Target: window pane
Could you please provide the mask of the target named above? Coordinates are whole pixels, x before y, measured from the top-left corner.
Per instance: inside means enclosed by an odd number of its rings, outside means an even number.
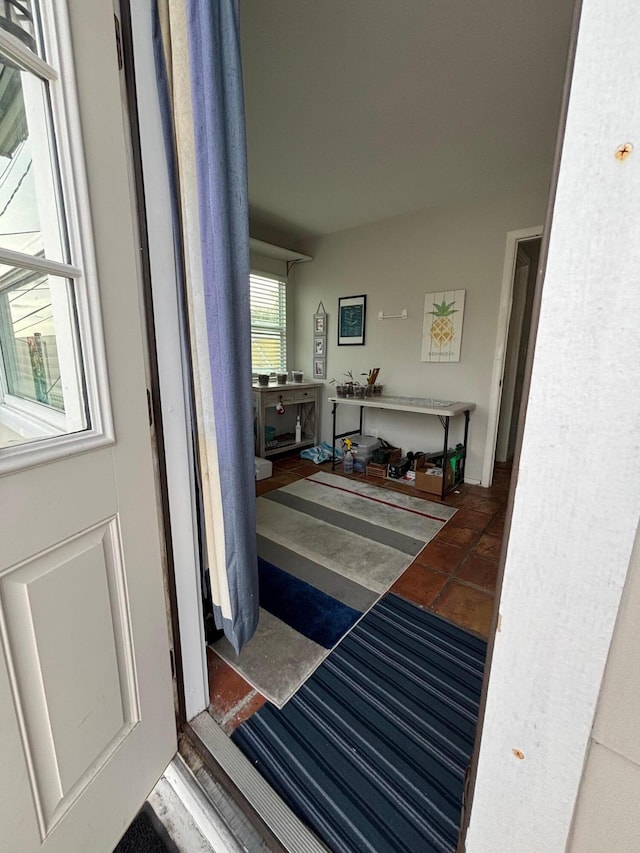
[[[0,446],[87,429],[87,421],[73,299],[73,285],[63,279],[33,271],[15,269],[0,278],[0,350],[2,357],[2,383],[4,394],[0,409]]]
[[[10,33],[20,40],[32,51],[42,53],[39,49],[38,16],[37,3],[33,0],[0,0],[0,28]]]
[[[68,261],[64,236],[64,221],[58,200],[58,176],[51,163],[52,139],[46,85],[32,74],[20,71],[0,57],[0,247],[32,255],[41,255],[57,261]]]
[[[281,336],[276,334],[258,333],[254,330],[252,334],[252,369],[257,372],[286,370],[286,355]]]
[[[286,349],[286,283],[280,280],[251,273],[250,281],[251,332],[252,344],[252,371],[257,372],[287,371]]]

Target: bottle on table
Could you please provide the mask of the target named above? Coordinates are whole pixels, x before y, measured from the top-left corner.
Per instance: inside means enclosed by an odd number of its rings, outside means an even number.
[[[351,448],[353,443],[347,438],[342,440],[344,448],[342,469],[344,474],[353,474],[353,456]]]

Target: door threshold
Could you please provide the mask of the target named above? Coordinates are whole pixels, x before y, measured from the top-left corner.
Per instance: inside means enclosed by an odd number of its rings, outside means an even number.
[[[236,831],[239,827],[231,824],[229,817],[207,793],[181,755],[177,753],[149,796],[147,801],[178,851],[182,853],[243,853],[247,850],[246,839],[241,833]]]
[[[204,711],[184,726],[183,730],[198,754],[216,790],[222,786],[227,797],[231,797],[235,806],[262,836],[266,850],[294,853],[303,850],[307,853],[328,853],[328,849],[308,827],[300,820],[225,733],[208,712]],[[199,773],[199,781],[204,781]]]

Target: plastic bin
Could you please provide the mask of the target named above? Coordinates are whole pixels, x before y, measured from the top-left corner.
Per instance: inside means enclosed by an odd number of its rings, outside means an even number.
[[[367,466],[371,460],[371,454],[363,454],[359,449],[355,452],[353,452],[353,469],[355,473],[365,473]]]
[[[357,435],[350,436],[353,446],[357,451],[360,456],[367,455],[371,457],[373,453],[380,445],[379,439],[372,436],[356,434]]]

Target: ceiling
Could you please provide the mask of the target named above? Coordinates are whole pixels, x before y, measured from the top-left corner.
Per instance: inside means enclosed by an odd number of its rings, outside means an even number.
[[[294,248],[306,238],[336,232],[387,217],[507,190],[519,174],[548,179],[555,139],[574,0],[387,0],[240,0],[252,235],[270,241],[286,241]]]

